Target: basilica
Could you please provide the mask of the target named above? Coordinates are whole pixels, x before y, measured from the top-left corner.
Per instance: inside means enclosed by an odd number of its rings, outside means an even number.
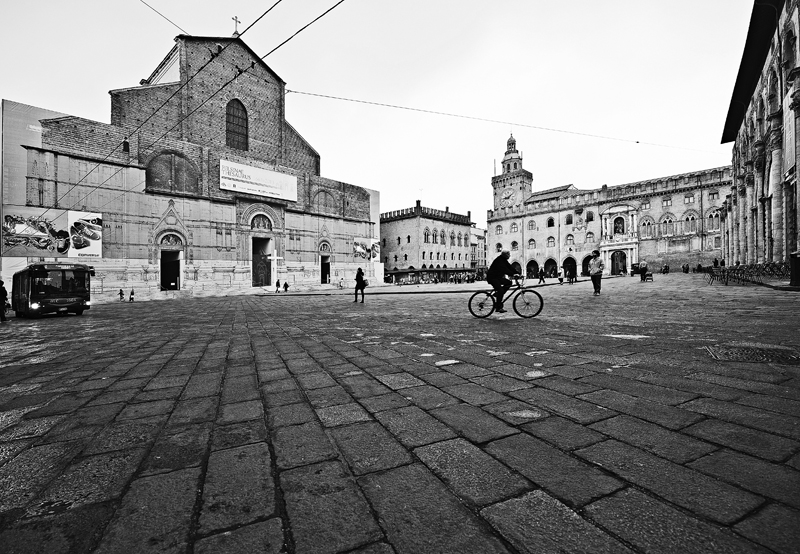
[[[533,175],[523,167],[523,160],[512,134],[507,142],[501,173],[492,178],[494,208],[487,213],[487,246],[490,252],[511,251],[511,263],[519,273],[534,277],[542,268],[547,276],[555,275],[560,270],[576,275],[586,274],[592,251],[599,250],[608,274],[626,274],[633,264],[645,260],[650,268],[707,265],[723,255],[721,215],[724,200],[731,190],[731,167],[723,167],[589,190],[581,190],[572,185],[565,185],[536,192],[532,191]]]
[[[351,280],[360,266],[368,277],[383,274],[379,248],[379,194],[372,190],[320,176],[320,155],[285,118],[285,82],[236,34],[228,38],[179,35],[170,51],[147,78],[132,87],[112,90],[110,125],[3,100],[2,273],[34,261],[54,259],[92,264],[95,268],[94,294],[135,288],[137,298],[181,295],[246,293],[281,282],[296,287]]]

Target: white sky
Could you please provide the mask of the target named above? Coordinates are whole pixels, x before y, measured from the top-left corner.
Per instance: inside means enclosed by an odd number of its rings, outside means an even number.
[[[287,96],[286,118],[321,155],[322,176],[381,191],[381,212],[411,207],[419,198],[424,206],[467,214],[485,228],[486,210],[492,208],[491,177],[512,131],[537,190],[568,184],[587,189],[654,178],[730,164],[732,145],[719,143],[745,41],[752,0],[348,0],[264,60],[287,84],[287,89],[503,121],[510,124],[477,121],[293,94]],[[34,2],[4,1],[0,6],[3,31],[0,35],[0,94],[2,98],[103,122],[110,121],[109,90],[139,85],[168,52],[181,31],[138,0],[38,0]],[[274,2],[189,0],[146,0],[149,4],[188,33],[200,36],[230,36],[235,15],[241,20],[240,33]],[[331,6],[338,0],[285,0],[241,37],[260,57]],[[542,127],[622,139],[612,140],[531,128]]]

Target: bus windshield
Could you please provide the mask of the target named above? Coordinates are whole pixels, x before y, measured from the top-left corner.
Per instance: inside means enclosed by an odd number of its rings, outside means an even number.
[[[32,294],[44,295],[64,293],[86,293],[88,289],[88,274],[84,271],[62,270],[47,270],[46,275],[42,274],[34,276],[32,280]]]

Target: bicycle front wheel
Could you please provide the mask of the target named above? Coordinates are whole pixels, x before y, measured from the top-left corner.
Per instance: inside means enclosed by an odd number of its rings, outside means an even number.
[[[489,292],[481,291],[472,295],[469,300],[468,307],[472,315],[478,318],[485,318],[492,314],[494,310],[494,297]]]
[[[534,317],[540,313],[543,307],[543,298],[539,293],[532,289],[523,289],[514,297],[513,304],[514,311],[521,317],[526,318],[530,318]]]

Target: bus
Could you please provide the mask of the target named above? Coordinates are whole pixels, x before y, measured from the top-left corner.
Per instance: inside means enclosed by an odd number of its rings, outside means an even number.
[[[17,317],[36,317],[49,313],[65,314],[72,313],[80,315],[91,306],[90,293],[90,277],[95,275],[94,267],[82,264],[58,263],[35,263],[14,274],[12,288],[12,307]]]

